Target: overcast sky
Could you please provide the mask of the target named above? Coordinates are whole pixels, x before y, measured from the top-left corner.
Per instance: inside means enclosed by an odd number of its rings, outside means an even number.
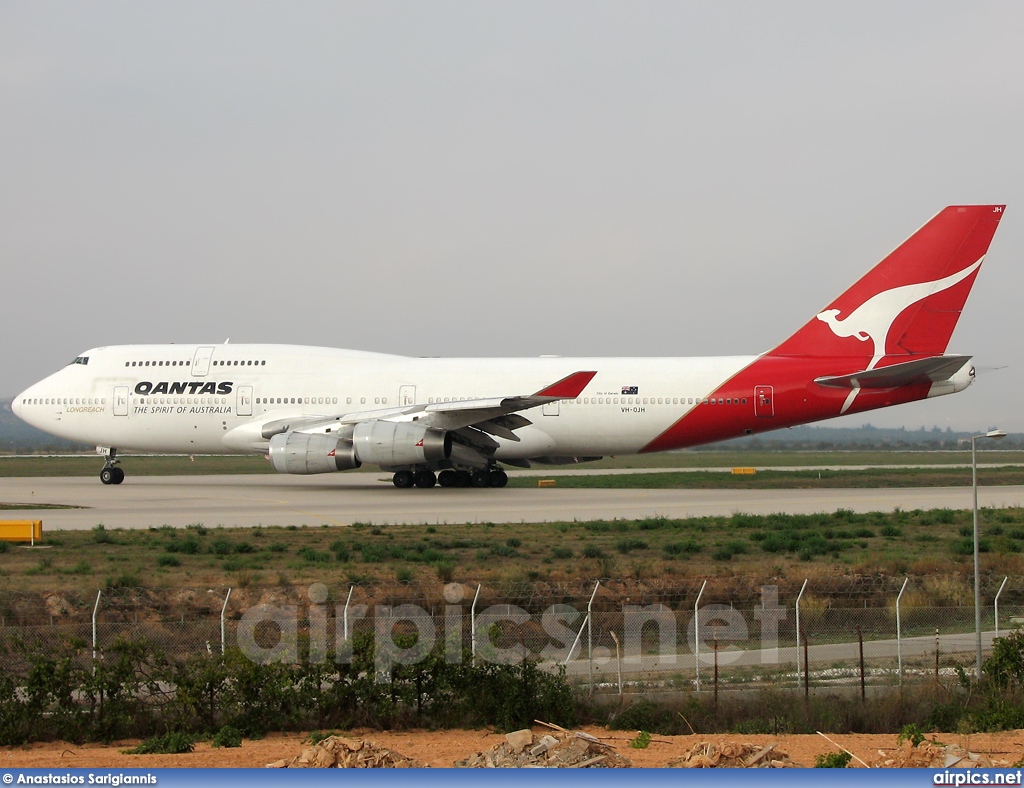
[[[771,3],[599,2],[56,3],[0,1],[0,249],[5,313],[0,394],[13,395],[90,347],[118,343],[281,342],[357,348],[418,356],[629,355],[657,356],[743,354],[766,350],[796,329],[942,207],[954,203],[1008,203],[1007,211],[949,350],[976,356],[977,384],[961,394],[832,423],[1022,430],[1024,192],[1024,4],[944,2]]]

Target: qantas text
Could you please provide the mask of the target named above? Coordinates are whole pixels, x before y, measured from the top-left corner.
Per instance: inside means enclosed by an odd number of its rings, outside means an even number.
[[[145,396],[163,394],[178,395],[182,394],[197,395],[226,395],[232,392],[233,382],[194,381],[182,382],[160,382],[154,383],[146,381],[138,382],[133,390],[135,394]]]

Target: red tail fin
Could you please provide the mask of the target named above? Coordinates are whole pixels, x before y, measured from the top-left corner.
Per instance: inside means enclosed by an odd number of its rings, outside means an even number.
[[[943,354],[1003,213],[1004,205],[950,206],[943,210],[796,333],[772,351],[770,355],[829,356],[865,357],[865,368],[873,367],[884,356],[926,355]]]

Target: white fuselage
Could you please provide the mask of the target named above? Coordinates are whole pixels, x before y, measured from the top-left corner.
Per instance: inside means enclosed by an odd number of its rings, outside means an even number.
[[[499,437],[496,459],[638,453],[727,381],[756,360],[756,356],[678,359],[654,358],[580,358],[450,359],[416,358],[307,346],[226,344],[222,345],[132,345],[90,349],[72,363],[21,393],[13,404],[16,414],[31,425],[70,440],[127,451],[182,453],[229,453],[266,452],[270,442],[261,435],[261,425],[281,420],[381,412],[402,406],[529,394],[581,369],[598,371],[579,397],[551,403],[522,412],[533,424],[517,429],[518,442]],[[753,409],[746,397],[731,399],[724,408]],[[762,429],[783,426],[764,423]]]

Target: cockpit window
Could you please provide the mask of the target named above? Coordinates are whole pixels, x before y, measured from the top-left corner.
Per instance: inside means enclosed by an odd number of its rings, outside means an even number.
[[[89,357],[76,357],[71,364],[87,365],[89,361]]]

